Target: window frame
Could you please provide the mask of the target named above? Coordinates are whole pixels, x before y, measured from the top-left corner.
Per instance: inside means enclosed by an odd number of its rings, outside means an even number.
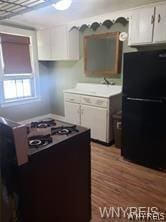
[[[0,45],[0,105],[1,107],[6,106],[20,105],[38,100],[40,100],[39,80],[39,72],[37,54],[37,47],[36,32],[34,31],[16,28],[10,27],[4,27],[0,26],[0,32],[2,33],[14,35],[29,37],[30,39],[30,44],[29,46],[31,63],[32,69],[32,73],[20,74],[5,74],[3,70],[3,60],[1,42]],[[4,86],[3,84],[5,80],[16,80],[19,79],[31,79],[32,81],[31,86],[31,92],[32,96],[28,97],[24,97],[9,99],[5,99],[4,92]],[[5,30],[8,29],[10,30]]]

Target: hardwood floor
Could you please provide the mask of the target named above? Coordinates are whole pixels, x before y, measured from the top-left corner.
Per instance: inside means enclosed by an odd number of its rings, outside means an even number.
[[[166,173],[157,171],[134,164],[127,161],[122,158],[120,154],[120,149],[115,148],[114,146],[110,147],[106,147],[95,143],[92,143],[92,204],[92,222],[117,221],[129,221],[124,219],[110,219],[101,219],[99,207],[124,207],[122,208],[131,207],[157,207],[162,212],[166,212]]]

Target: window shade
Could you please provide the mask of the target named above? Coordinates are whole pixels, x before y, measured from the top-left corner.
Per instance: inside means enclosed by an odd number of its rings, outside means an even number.
[[[14,35],[4,34],[0,34],[1,40],[2,52],[4,64],[4,74],[15,74],[32,73],[32,70],[30,56],[30,52],[29,47],[30,41],[29,37],[18,36]]]

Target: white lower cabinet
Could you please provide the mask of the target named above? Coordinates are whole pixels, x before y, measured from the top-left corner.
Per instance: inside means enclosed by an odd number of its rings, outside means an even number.
[[[91,106],[85,105],[81,105],[81,125],[83,126],[91,129],[91,137],[94,139],[107,142],[107,129],[108,111],[107,109]]]
[[[80,104],[68,102],[65,102],[65,120],[68,122],[73,123],[71,124],[81,125],[80,122]]]
[[[80,125],[91,129],[91,138],[97,140],[107,143],[109,143],[112,139],[112,132],[110,132],[110,123],[111,123],[109,111],[109,99],[107,98],[103,98],[92,96],[88,96],[77,94],[68,93],[64,93],[65,109],[65,120],[70,123]]]

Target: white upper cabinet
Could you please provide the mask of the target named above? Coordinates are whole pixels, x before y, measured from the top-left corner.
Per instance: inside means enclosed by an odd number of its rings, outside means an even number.
[[[132,46],[139,45],[144,45],[162,43],[166,42],[166,4],[160,4],[162,5],[157,5],[153,7],[147,7],[134,10],[133,10],[129,24],[129,36],[128,45]]]
[[[160,6],[156,6],[155,21],[154,37],[153,40],[154,43],[159,43],[166,42],[166,5],[158,5]]]
[[[79,37],[79,30],[75,28],[73,29],[72,30],[68,32],[68,36],[67,36],[69,44],[70,42],[68,49],[68,55],[71,60],[79,60],[80,56],[80,55],[79,51],[80,53]]]
[[[68,51],[69,43],[67,37],[67,27],[65,26],[58,26],[56,27],[51,29],[51,45],[52,55],[53,59],[58,60],[67,60],[68,56]]]
[[[39,60],[43,60],[47,61],[54,60],[54,61],[61,60],[78,60],[79,58],[79,31],[76,29],[68,30],[68,26],[62,25],[64,26],[57,26],[53,28],[47,29],[42,30],[37,32],[38,46],[38,56]]]
[[[39,60],[50,60],[52,59],[51,50],[51,38],[50,31],[49,29],[45,29],[45,30],[38,31],[37,34],[38,50],[38,56]]]
[[[130,22],[129,23],[129,40],[128,44],[130,45],[134,45],[147,44],[152,43],[153,30],[154,20],[154,7],[149,7],[151,8],[144,8],[133,10],[133,11]]]

